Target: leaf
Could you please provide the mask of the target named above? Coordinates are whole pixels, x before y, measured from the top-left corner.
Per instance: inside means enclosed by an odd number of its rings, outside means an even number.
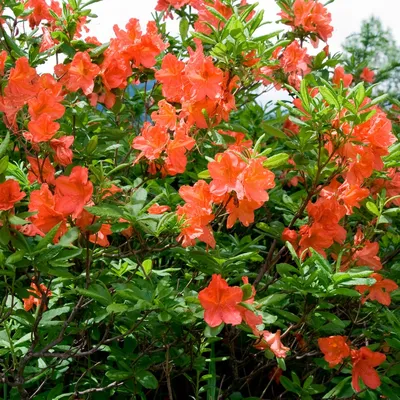
[[[78,239],[80,231],[79,232],[79,228],[75,227],[74,227],[70,229],[59,239],[58,245],[62,246],[63,247],[70,247],[74,241]]]
[[[106,310],[107,310],[108,313],[122,313],[127,311],[129,307],[125,304],[111,303],[113,304],[108,305]]]
[[[380,213],[377,206],[373,202],[369,201],[366,204],[367,209],[373,214],[379,217]]]
[[[158,382],[156,378],[151,372],[147,371],[140,371],[136,373],[135,372],[135,377],[140,384],[147,389],[157,389],[158,385]]]
[[[38,244],[33,251],[33,255],[34,254],[45,248],[51,243],[53,242],[53,240],[57,233],[60,226],[61,226],[61,222],[55,226],[40,240]]]
[[[287,135],[284,132],[277,128],[271,125],[264,122],[261,125],[262,129],[268,134],[279,138],[287,139]]]
[[[319,91],[323,97],[328,103],[329,104],[335,106],[336,109],[340,108],[340,104],[336,96],[336,94],[332,89],[331,91],[328,87],[322,86],[320,86],[318,87]]]
[[[358,291],[351,289],[344,288],[340,288],[334,290],[329,293],[329,296],[334,296],[341,295],[351,297],[360,297],[360,293]]]
[[[108,371],[107,371],[105,375],[111,380],[114,381],[120,381],[128,379],[131,377],[132,377],[133,373],[128,371],[110,370]]]
[[[265,168],[272,169],[279,167],[282,165],[286,164],[289,158],[289,155],[285,153],[281,153],[270,157],[263,163],[263,165]]]
[[[97,284],[93,284],[88,288],[90,289],[84,289],[78,288],[77,291],[79,294],[92,298],[101,304],[105,306],[111,305],[112,301],[112,300],[111,296],[109,292],[106,288],[101,285]]]
[[[2,174],[7,170],[9,162],[9,158],[8,156],[4,156],[4,157],[0,159],[0,174]]]
[[[110,218],[120,218],[124,215],[122,211],[118,206],[111,204],[102,204],[98,206],[85,207],[86,210],[92,214],[96,216]]]
[[[130,213],[134,216],[137,216],[144,206],[146,202],[147,198],[147,191],[143,188],[138,188],[133,194],[129,205],[125,206],[129,209]]]
[[[287,294],[277,293],[275,293],[257,301],[257,303],[258,303],[264,306],[270,306],[273,304],[277,303],[281,303],[287,296]]]

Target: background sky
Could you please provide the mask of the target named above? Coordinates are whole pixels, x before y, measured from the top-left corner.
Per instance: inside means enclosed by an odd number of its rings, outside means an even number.
[[[368,18],[373,15],[381,19],[385,27],[390,27],[398,43],[400,43],[400,24],[399,20],[400,10],[400,0],[337,0],[333,3],[327,6],[332,15],[334,29],[333,36],[328,42],[332,51],[339,51],[346,37],[359,30],[362,20]],[[98,19],[94,19],[90,24],[91,30],[91,34],[97,36],[99,40],[104,42],[109,40],[113,35],[112,26],[116,24],[123,28],[130,18],[138,18],[144,27],[147,21],[151,19],[151,14],[154,10],[158,0],[104,0],[99,3],[92,5],[93,12],[98,15]],[[277,19],[277,13],[279,10],[274,0],[258,0],[258,4],[266,10],[265,17],[268,20],[273,21]],[[169,21],[169,26],[171,31],[176,30],[176,23]],[[265,29],[271,31],[275,28],[268,24]],[[250,0],[251,3],[255,1]]]

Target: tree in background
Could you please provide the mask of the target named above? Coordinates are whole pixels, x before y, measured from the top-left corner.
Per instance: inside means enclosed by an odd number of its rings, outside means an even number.
[[[378,84],[377,89],[379,93],[389,93],[398,98],[400,95],[400,81],[399,77],[400,69],[400,49],[390,29],[384,27],[380,19],[372,16],[367,20],[363,20],[360,31],[349,36],[343,45],[344,52],[343,57],[347,64],[348,69],[356,78],[362,75],[364,68],[369,68],[375,72],[374,83]]]

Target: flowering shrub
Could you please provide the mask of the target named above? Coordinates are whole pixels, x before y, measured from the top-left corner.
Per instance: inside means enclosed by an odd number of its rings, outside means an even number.
[[[328,7],[317,0],[277,0],[281,30],[265,34],[263,10],[245,0],[158,0],[154,21],[143,27],[134,17],[123,27],[114,26],[114,36],[104,45],[89,33],[92,1],[3,0],[1,7],[0,102],[0,267],[2,301],[0,311],[0,375],[3,399],[130,399],[135,398],[206,399],[398,399],[400,347],[399,279],[400,275],[400,160],[398,101],[385,96],[374,97],[374,71],[366,66],[354,72],[339,54],[332,55],[327,44],[334,32]],[[179,35],[168,34],[166,27],[170,18],[179,19]],[[290,100],[270,101],[270,90],[282,91]],[[42,64],[55,62],[54,74],[40,73]]]

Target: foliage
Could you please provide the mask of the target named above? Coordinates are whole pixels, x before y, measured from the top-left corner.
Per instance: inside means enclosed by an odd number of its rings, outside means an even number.
[[[0,350],[2,399],[184,399],[356,399],[399,398],[400,323],[398,282],[400,271],[400,148],[396,137],[400,118],[396,107],[389,108],[386,95],[376,95],[369,65],[353,75],[340,56],[319,45],[333,35],[328,7],[313,0],[278,0],[282,30],[266,34],[261,28],[268,22],[258,5],[236,0],[159,0],[154,20],[145,28],[132,18],[125,28],[115,27],[115,36],[103,44],[85,31],[92,17],[91,1],[71,0],[67,3],[3,0],[1,25],[0,170]],[[286,91],[293,101],[258,103],[259,96],[270,88]],[[36,68],[56,58],[55,74],[39,74]],[[168,34],[167,25],[169,17],[179,18],[179,34]]]

